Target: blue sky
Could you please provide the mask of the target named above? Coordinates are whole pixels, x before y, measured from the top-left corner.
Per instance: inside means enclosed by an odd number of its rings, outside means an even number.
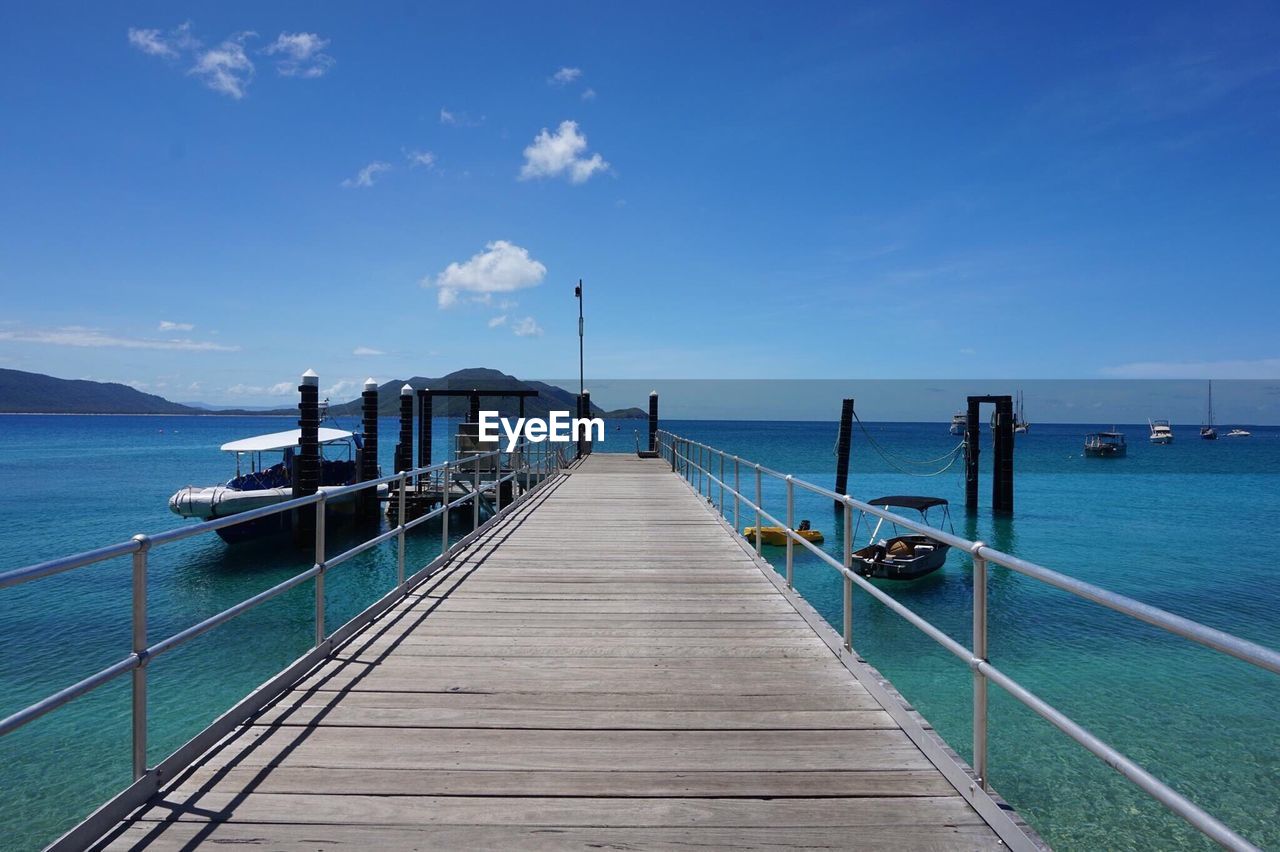
[[[314,367],[326,389],[343,398],[367,375],[382,379],[483,365],[529,377],[576,374],[576,279],[586,280],[589,377],[906,378],[1279,377],[1280,253],[1280,9],[1273,4],[790,4],[639,4],[30,4],[6,10],[7,49],[1,55],[0,366],[135,384],[173,399],[261,405],[292,398],[298,373]]]

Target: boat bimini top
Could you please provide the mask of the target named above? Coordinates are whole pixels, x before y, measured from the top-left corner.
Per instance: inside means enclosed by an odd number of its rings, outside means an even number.
[[[917,511],[926,525],[935,526],[928,520],[928,509],[939,506],[943,506],[943,515],[936,527],[941,530],[943,521],[950,527],[949,501],[943,498],[926,496],[895,495],[882,497],[866,501],[870,505],[880,508],[902,508]],[[887,520],[877,516],[877,522],[871,534],[871,541],[875,541],[883,524]],[[853,537],[855,541],[860,524],[863,512],[859,514]]]
[[[299,446],[301,438],[301,428],[241,439],[226,443],[220,447],[221,451],[237,453],[279,451]],[[323,445],[353,439],[353,433],[343,430],[331,428],[319,428],[319,444]]]
[[[887,496],[867,501],[870,505],[881,507],[894,507],[912,509],[923,513],[932,507],[941,505],[945,506],[949,503],[946,499],[936,497],[914,496]]]

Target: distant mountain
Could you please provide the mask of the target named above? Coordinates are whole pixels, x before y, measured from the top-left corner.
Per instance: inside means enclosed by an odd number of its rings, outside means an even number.
[[[217,408],[201,403],[179,404],[122,384],[62,379],[41,374],[0,368],[0,413],[120,414],[221,415],[297,415],[296,407],[236,409]],[[516,389],[538,390],[538,396],[525,399],[525,416],[545,418],[550,410],[574,410],[576,395],[562,388],[539,382],[523,382],[512,376],[488,368],[468,368],[434,379],[417,376],[406,381],[414,388],[478,390],[482,393]],[[406,380],[393,380],[379,386],[379,413],[385,416],[396,416],[399,411],[399,392]],[[434,399],[433,412],[436,416],[464,416],[468,410],[467,397]],[[514,417],[518,412],[518,400],[489,397],[481,401],[487,410],[497,409],[502,416]],[[648,415],[639,408],[606,411],[593,404],[591,415],[610,418],[642,418]],[[359,418],[361,402],[359,398],[349,402],[331,405],[330,414]]]
[[[168,401],[160,396],[144,393],[124,384],[62,379],[41,374],[0,368],[0,413],[81,413],[104,414],[200,414],[200,410]]]

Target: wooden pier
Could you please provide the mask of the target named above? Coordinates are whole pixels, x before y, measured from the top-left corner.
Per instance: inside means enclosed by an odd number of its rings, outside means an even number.
[[[271,849],[805,847],[950,850],[999,847],[998,835],[956,789],[957,765],[939,766],[949,753],[906,707],[890,708],[871,670],[841,651],[840,642],[661,460],[596,453],[493,524],[430,579],[169,783],[142,809],[111,830],[95,848],[184,849],[203,842]]]

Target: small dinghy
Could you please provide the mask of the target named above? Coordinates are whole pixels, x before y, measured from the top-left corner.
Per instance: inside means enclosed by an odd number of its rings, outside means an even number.
[[[946,560],[949,546],[922,534],[897,535],[898,528],[894,525],[895,536],[888,539],[877,538],[885,519],[878,518],[869,544],[853,553],[853,568],[865,577],[898,580],[913,580],[931,573],[942,567]],[[885,509],[899,508],[915,510],[919,513],[923,522],[931,526],[928,513],[931,508],[942,506],[938,527],[944,522],[951,527],[948,501],[942,498],[922,496],[888,496],[869,501],[871,505]],[[859,527],[855,526],[854,538]]]
[[[785,546],[788,538],[785,528],[780,526],[762,526],[760,530],[761,543],[776,546]],[[793,531],[810,543],[821,543],[825,540],[822,532],[808,528],[802,523],[801,527]],[[752,526],[743,529],[743,536],[752,544],[755,540],[756,528]]]
[[[220,450],[236,456],[236,476],[223,484],[204,487],[190,485],[177,491],[168,501],[170,510],[185,518],[212,520],[288,501],[293,497],[294,464],[300,443],[301,430],[296,429],[232,441],[221,446]],[[319,441],[321,452],[321,491],[331,491],[357,482],[357,464],[353,454],[360,448],[360,437],[350,432],[333,428],[319,428]],[[236,542],[286,531],[290,528],[293,512],[282,512],[217,530],[218,535],[228,542]],[[346,494],[333,499],[326,510],[337,515],[352,513],[356,494]],[[280,461],[264,464],[263,454],[280,454]]]

